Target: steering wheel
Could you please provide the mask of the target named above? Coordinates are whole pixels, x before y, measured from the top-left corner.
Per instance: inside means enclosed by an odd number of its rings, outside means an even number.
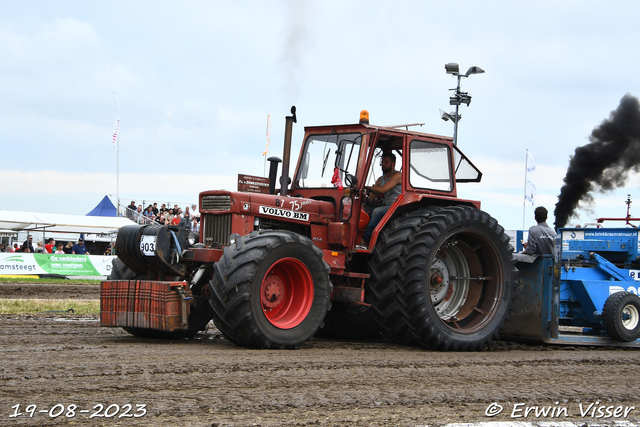
[[[373,202],[370,197],[368,200],[369,204],[375,207],[377,207],[382,206],[384,195],[374,190],[370,187],[364,186],[366,187],[363,188],[378,197]]]

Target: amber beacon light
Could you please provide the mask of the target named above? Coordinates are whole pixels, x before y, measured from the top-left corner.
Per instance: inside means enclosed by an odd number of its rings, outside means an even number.
[[[366,110],[362,110],[360,113],[360,118],[359,123],[362,124],[369,124],[369,112]]]

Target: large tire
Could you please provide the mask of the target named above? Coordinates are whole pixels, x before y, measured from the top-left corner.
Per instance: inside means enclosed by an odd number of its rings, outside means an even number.
[[[322,324],[330,303],[331,284],[329,280],[330,267],[323,261],[323,252],[306,237],[287,231],[260,231],[241,237],[224,249],[223,255],[214,267],[214,276],[210,283],[211,293],[210,305],[215,313],[214,320],[218,328],[228,339],[236,344],[252,348],[296,348],[313,337]]]
[[[497,338],[507,319],[514,293],[512,276],[511,255],[513,250],[503,229],[494,218],[482,211],[469,206],[455,206],[431,211],[426,220],[409,245],[404,268],[405,283],[399,297],[407,308],[412,333],[419,344],[430,349],[448,351],[480,351],[493,340]]]
[[[631,342],[640,338],[640,297],[630,292],[618,292],[609,296],[604,304],[603,313],[603,321],[604,329],[611,338],[621,342]]]
[[[188,320],[189,329],[185,330],[179,330],[171,332],[153,329],[129,327],[123,327],[123,330],[137,337],[144,338],[177,339],[180,338],[188,338],[193,336],[198,332],[206,329],[207,325],[212,318],[212,314],[210,310],[204,309],[196,309],[192,303]],[[108,280],[148,280],[148,274],[139,274],[132,270],[117,257],[112,262],[112,268]]]
[[[379,235],[370,259],[368,265],[371,278],[367,282],[367,297],[372,306],[372,316],[379,325],[384,336],[398,343],[405,345],[415,344],[415,337],[411,330],[411,325],[407,305],[401,295],[405,286],[407,270],[407,260],[414,237],[426,222],[428,215],[434,211],[428,208],[408,212],[392,220],[387,224]]]
[[[148,280],[148,274],[140,274],[131,269],[118,257],[113,259],[110,273],[107,280]]]
[[[380,328],[373,318],[372,314],[373,310],[371,306],[366,306],[341,302],[333,302],[330,310],[327,314],[324,320],[324,325],[318,332],[316,336],[324,338],[345,339],[352,339],[356,340],[363,339],[370,339],[380,337]]]

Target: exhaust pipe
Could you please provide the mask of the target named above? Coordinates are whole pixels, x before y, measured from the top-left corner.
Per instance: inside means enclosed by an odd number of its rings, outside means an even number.
[[[280,180],[281,188],[280,193],[282,196],[286,196],[288,192],[288,185],[292,182],[288,175],[289,171],[291,146],[293,123],[297,123],[296,112],[296,107],[292,105],[291,110],[292,116],[285,116],[285,126],[284,145],[283,160],[282,175]]]
[[[278,164],[282,162],[282,160],[274,156],[267,159],[270,164],[269,177],[269,194],[274,195],[276,194],[276,184]]]

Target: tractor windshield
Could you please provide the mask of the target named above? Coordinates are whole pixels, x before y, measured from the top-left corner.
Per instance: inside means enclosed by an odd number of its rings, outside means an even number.
[[[345,182],[345,174],[356,175],[362,137],[361,133],[338,134],[332,133],[324,135],[312,135],[307,138],[300,167],[297,178],[297,187],[302,188],[314,188],[333,187],[332,180],[336,167],[341,181]]]

